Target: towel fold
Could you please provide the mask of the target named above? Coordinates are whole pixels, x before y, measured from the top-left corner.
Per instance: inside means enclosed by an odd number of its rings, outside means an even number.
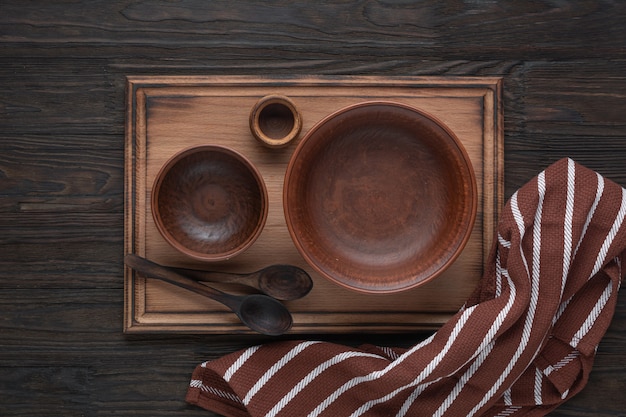
[[[542,416],[580,391],[586,384],[597,346],[608,327],[615,308],[616,298],[623,275],[622,262],[626,249],[626,191],[617,184],[569,159],[562,159],[549,167],[518,190],[504,206],[491,252],[481,282],[462,308],[431,337],[408,349],[368,346],[356,348],[318,341],[285,341],[256,346],[196,366],[186,398],[188,402],[230,417],[276,417],[499,416]]]

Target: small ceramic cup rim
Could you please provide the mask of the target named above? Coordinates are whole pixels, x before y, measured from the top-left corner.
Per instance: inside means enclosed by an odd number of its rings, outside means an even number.
[[[168,244],[183,254],[197,260],[211,262],[215,262],[228,260],[245,251],[258,239],[264,228],[267,219],[269,206],[269,198],[267,188],[264,179],[257,167],[243,154],[227,146],[208,144],[191,146],[179,151],[169,158],[160,168],[154,180],[151,192],[151,211],[154,223],[160,234]],[[262,209],[256,226],[253,233],[240,245],[226,252],[214,253],[204,253],[193,250],[183,245],[176,239],[172,235],[161,222],[158,207],[159,192],[163,181],[168,171],[178,162],[185,157],[194,153],[203,151],[215,151],[233,156],[245,166],[255,178],[258,185],[261,197]]]
[[[280,148],[287,145],[298,136],[302,128],[302,117],[294,102],[286,96],[277,94],[271,94],[263,97],[257,101],[250,112],[249,121],[250,129],[254,137],[262,144],[271,148]],[[293,119],[293,126],[289,133],[281,138],[273,138],[265,134],[260,127],[259,123],[261,112],[271,104],[279,104],[284,106],[291,112]]]

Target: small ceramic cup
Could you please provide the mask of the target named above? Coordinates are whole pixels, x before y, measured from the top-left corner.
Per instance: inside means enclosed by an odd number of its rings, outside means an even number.
[[[278,95],[269,95],[260,99],[252,108],[249,119],[250,129],[253,135],[259,142],[268,147],[273,148],[280,148],[286,146],[299,135],[302,127],[302,118],[300,113],[293,101],[286,96]]]

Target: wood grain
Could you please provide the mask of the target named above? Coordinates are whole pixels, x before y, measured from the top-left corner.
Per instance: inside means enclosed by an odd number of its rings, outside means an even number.
[[[191,371],[197,363],[267,340],[255,336],[123,335],[123,268],[125,84],[127,75],[267,75],[478,76],[503,77],[505,193],[507,197],[551,162],[568,155],[626,186],[626,131],[626,2],[585,0],[571,2],[548,0],[510,2],[431,0],[418,2],[371,0],[322,2],[217,0],[28,2],[5,0],[0,7],[0,301],[0,414],[7,416],[78,416],[82,415],[217,416],[184,404],[183,397]],[[601,343],[589,383],[583,392],[549,415],[554,416],[603,417],[624,415],[626,402],[626,296],[622,290],[611,328]],[[398,335],[301,335],[355,345],[365,342],[406,347],[428,335],[418,333]]]

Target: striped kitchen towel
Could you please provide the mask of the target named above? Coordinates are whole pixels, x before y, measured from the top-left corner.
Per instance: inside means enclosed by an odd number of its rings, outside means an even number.
[[[581,390],[587,381],[597,345],[608,327],[614,311],[618,289],[623,276],[622,261],[626,248],[626,226],[622,224],[626,213],[626,191],[613,182],[569,159],[563,159],[550,166],[513,195],[503,209],[492,251],[480,284],[461,310],[431,337],[408,349],[364,346],[357,348],[317,341],[281,341],[253,347],[198,366],[194,371],[186,401],[229,417],[272,416],[284,417],[489,416],[542,416]]]

